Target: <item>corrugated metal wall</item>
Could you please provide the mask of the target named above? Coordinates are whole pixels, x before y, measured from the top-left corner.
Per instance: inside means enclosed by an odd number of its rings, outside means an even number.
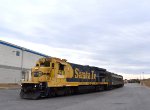
[[[0,41],[0,83],[19,83],[19,82],[21,79],[22,74],[21,76],[22,71],[21,73],[22,67],[24,71],[25,69],[29,70],[34,66],[36,61],[40,58],[42,57],[46,57],[47,56],[39,53],[37,53],[35,52],[24,48],[18,47],[20,46],[15,46],[12,44],[11,44],[4,42]]]

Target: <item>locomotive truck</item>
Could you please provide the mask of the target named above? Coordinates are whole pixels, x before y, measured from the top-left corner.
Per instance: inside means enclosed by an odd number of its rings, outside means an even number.
[[[97,67],[86,65],[82,65],[70,63],[65,59],[61,59],[52,57],[47,57],[49,58],[42,58],[37,61],[35,66],[31,70],[31,79],[27,79],[21,83],[21,87],[20,96],[21,98],[34,99],[38,99],[44,97],[51,97],[63,95],[68,95],[82,93],[90,92],[95,91],[99,91],[104,89],[108,90],[117,87],[121,87],[124,85],[123,78],[121,75],[119,75],[109,72],[105,69]]]

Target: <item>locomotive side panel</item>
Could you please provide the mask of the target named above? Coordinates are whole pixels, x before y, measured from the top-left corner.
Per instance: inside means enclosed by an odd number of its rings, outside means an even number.
[[[67,78],[67,81],[72,82],[95,82],[96,80],[96,73],[95,75],[94,71],[91,71],[89,65],[88,67],[80,65],[74,64],[72,64],[70,63],[72,67],[73,71],[73,77],[71,78]]]
[[[105,78],[106,74],[105,73],[106,69],[99,68],[95,67],[87,66],[79,65],[70,63],[71,67],[72,65],[73,71],[73,77],[71,78],[67,78],[67,81],[70,82],[89,82],[89,84],[93,82],[106,82]]]

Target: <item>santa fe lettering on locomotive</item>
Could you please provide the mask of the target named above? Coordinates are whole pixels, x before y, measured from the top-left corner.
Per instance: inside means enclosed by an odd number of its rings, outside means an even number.
[[[90,71],[93,73],[84,72],[82,72],[77,68],[75,68],[75,72],[74,76],[75,78],[88,79],[96,79],[96,73],[95,75],[94,71]]]

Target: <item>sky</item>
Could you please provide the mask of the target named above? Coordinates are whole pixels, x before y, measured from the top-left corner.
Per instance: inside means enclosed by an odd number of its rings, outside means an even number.
[[[123,75],[126,77],[131,77],[139,78],[143,74],[148,77],[150,77],[150,10],[150,1],[148,0],[83,0],[0,0],[0,39],[38,52],[51,56],[66,59],[70,62],[79,64],[95,66],[105,68],[109,71]]]

